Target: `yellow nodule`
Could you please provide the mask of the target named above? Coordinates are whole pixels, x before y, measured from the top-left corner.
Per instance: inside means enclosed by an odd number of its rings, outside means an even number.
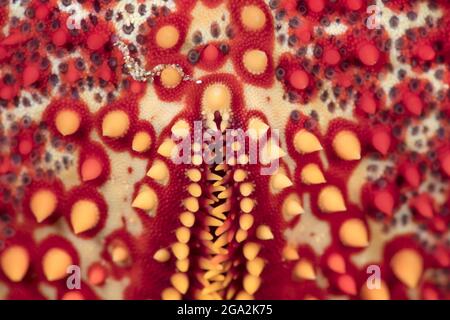
[[[64,278],[68,275],[67,270],[68,267],[73,264],[71,256],[64,250],[60,248],[51,248],[44,254],[42,262],[42,266],[44,274],[48,281],[53,281],[60,280]]]
[[[202,106],[207,109],[211,112],[228,110],[231,105],[232,96],[229,87],[224,84],[216,83],[209,86],[204,90],[202,100]]]
[[[119,138],[125,136],[129,129],[130,123],[129,117],[125,111],[119,110],[114,110],[116,111],[111,111],[107,113],[103,120],[102,125],[102,132],[103,136],[113,138]]]
[[[262,9],[255,5],[247,5],[249,6],[244,6],[241,10],[241,21],[245,28],[251,31],[256,31],[260,30],[265,26],[266,20],[266,16]]]
[[[380,280],[380,287],[370,288],[369,288],[365,282],[363,286],[362,286],[360,294],[361,298],[365,300],[390,300],[390,294],[389,289],[386,284],[383,280]]]
[[[323,149],[318,139],[315,135],[304,129],[301,129],[300,131],[295,134],[293,141],[294,146],[297,152],[304,154],[310,153],[322,150]]]
[[[70,109],[64,109],[59,111],[58,111],[54,121],[56,128],[61,135],[66,136],[73,134],[80,128],[81,118],[78,112]]]
[[[75,234],[78,234],[90,230],[96,226],[100,218],[100,213],[99,209],[97,205],[94,201],[90,200],[79,200],[71,207],[71,214],[70,218],[71,220],[71,224]]]
[[[264,51],[255,49],[251,50],[249,50],[244,53],[242,60],[244,66],[246,70],[252,74],[257,75],[264,73],[267,68],[268,63],[268,59],[267,55]]]
[[[54,192],[50,190],[46,189],[40,189],[34,193],[31,197],[30,202],[30,207],[31,211],[39,223],[43,221],[47,218],[52,214],[53,214],[57,206],[58,201],[56,196]]]
[[[151,145],[151,139],[150,135],[147,132],[143,131],[139,131],[141,132],[137,132],[133,138],[132,145],[132,150],[141,153],[149,150]]]
[[[164,49],[169,49],[173,47],[178,43],[179,37],[180,35],[178,30],[175,26],[171,25],[165,25],[158,30],[156,34],[156,44],[160,47]]]
[[[353,160],[357,160],[361,159],[361,145],[359,140],[355,133],[351,131],[347,130],[343,130],[337,133],[332,142],[333,148],[336,153],[341,159],[349,161]]]
[[[23,246],[17,245],[12,245],[5,250],[2,254],[0,258],[0,265],[3,272],[7,277],[7,278],[13,282],[20,282],[25,276],[28,270],[30,262],[30,258],[27,250]]]
[[[345,246],[361,248],[359,247],[366,247],[369,243],[368,234],[367,229],[362,220],[354,218],[345,221],[341,226],[339,232],[339,237],[341,241]]]
[[[303,183],[308,185],[325,183],[326,181],[324,176],[320,168],[317,164],[312,163],[307,165],[302,169],[301,174],[301,179]]]
[[[314,268],[312,264],[309,260],[303,259],[301,259],[294,267],[294,274],[297,278],[307,280],[315,280],[316,278],[316,274]]]
[[[330,213],[344,211],[346,210],[346,206],[341,191],[337,187],[333,186],[326,186],[320,191],[318,199],[318,205],[321,210],[326,213]]]
[[[153,189],[146,187],[144,187],[138,194],[134,200],[132,204],[132,207],[148,211],[154,209],[155,205],[156,207],[157,198],[156,194]]]
[[[405,248],[400,250],[396,253],[395,253],[390,262],[391,269],[396,277],[404,284],[409,288],[413,288],[417,287],[423,271],[423,258],[416,250],[412,249]]]

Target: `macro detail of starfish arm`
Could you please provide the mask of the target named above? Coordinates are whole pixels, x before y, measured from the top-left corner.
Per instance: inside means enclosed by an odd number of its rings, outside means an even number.
[[[0,300],[40,299],[87,300],[106,299],[199,300],[401,299],[450,300],[450,99],[449,88],[450,48],[447,40],[450,29],[450,4],[445,0],[426,1],[324,0],[41,0],[20,1],[0,0]]]

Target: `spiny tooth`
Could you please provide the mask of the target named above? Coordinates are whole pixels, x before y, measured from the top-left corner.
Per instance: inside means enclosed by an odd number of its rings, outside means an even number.
[[[223,289],[223,284],[220,282],[216,282],[212,283],[208,286],[202,289],[202,293],[205,295],[207,295],[218,291],[222,289]]]
[[[175,143],[170,138],[166,138],[162,144],[159,147],[157,151],[157,153],[166,158],[171,158],[172,156],[173,153],[174,155],[177,147]]]
[[[269,226],[265,225],[261,225],[257,227],[256,232],[256,237],[260,240],[270,240],[274,239],[274,236]]]
[[[240,209],[245,213],[250,213],[253,209],[255,205],[255,203],[253,199],[245,197],[246,198],[241,199],[240,204]]]
[[[191,212],[195,213],[196,212],[199,210],[199,203],[197,198],[193,197],[189,197],[185,199],[184,198],[183,203],[184,207]]]
[[[246,265],[248,273],[256,277],[259,277],[263,270],[264,270],[265,264],[264,260],[262,258],[258,257],[253,260],[249,261],[248,260]]]
[[[189,249],[188,245],[183,243],[177,242],[172,245],[172,251],[174,255],[178,260],[182,260],[186,259],[189,255]]]
[[[253,260],[256,258],[260,251],[261,247],[262,246],[258,244],[253,242],[249,242],[243,245],[243,251],[244,257],[248,260]]]
[[[244,181],[247,177],[247,172],[245,170],[241,169],[237,169],[234,171],[233,178],[235,182],[240,182]]]
[[[99,209],[97,205],[94,201],[90,200],[78,200],[72,207],[70,216],[71,224],[75,234],[78,234],[83,232],[94,228],[98,224],[100,217],[100,213]]]
[[[269,127],[267,124],[258,118],[251,118],[248,125],[248,132],[250,137],[255,140],[260,138],[265,135]]]
[[[200,257],[199,262],[199,267],[204,270],[223,270],[223,266],[220,264],[213,263],[212,261],[203,257]]]
[[[60,248],[50,248],[44,255],[42,261],[42,266],[44,274],[48,281],[61,280],[67,276],[67,268],[73,264],[72,257],[64,250]]]
[[[390,300],[390,294],[389,289],[385,282],[382,280],[380,280],[380,287],[373,288],[369,288],[366,284],[366,283],[362,286],[360,294],[361,298],[365,300]]]
[[[346,206],[341,192],[337,187],[333,186],[326,186],[320,191],[318,199],[318,205],[321,210],[326,213],[330,213],[344,211],[346,210]]]
[[[282,210],[283,214],[289,217],[296,216],[301,214],[304,213],[304,209],[301,205],[299,197],[295,194],[293,193],[286,197],[286,198],[283,203]]]
[[[138,131],[134,136],[132,142],[132,150],[136,152],[141,153],[145,152],[149,150],[152,142],[149,133],[148,133],[144,131]]]
[[[229,243],[228,239],[227,241],[228,235],[226,232],[225,234],[223,234],[219,237],[217,239],[213,244],[215,248],[219,248],[223,247]]]
[[[280,191],[284,189],[293,185],[292,181],[284,174],[282,173],[277,173],[271,177],[271,184],[272,188],[278,191]]]
[[[201,240],[210,241],[214,239],[213,235],[208,231],[204,230],[201,230],[199,236],[199,237]]]
[[[205,218],[205,223],[207,226],[214,227],[218,227],[222,225],[223,223],[224,222],[220,220],[210,216],[209,216]]]
[[[344,222],[341,226],[339,232],[339,237],[342,243],[347,246],[352,247],[366,247],[369,243],[367,229],[362,220],[354,218],[355,219],[349,219]]]
[[[328,257],[327,263],[330,269],[337,273],[338,273],[342,274],[346,272],[346,267],[344,259],[340,254],[334,253]]]
[[[164,248],[160,248],[162,249],[157,250],[153,256],[153,259],[161,263],[167,262],[170,258],[170,254],[169,250],[168,250]]]
[[[176,136],[177,137],[183,138],[188,136],[189,135],[190,127],[188,123],[185,120],[181,119],[182,120],[178,120],[172,127],[171,130],[172,134]]]
[[[254,217],[250,214],[246,213],[240,216],[239,222],[240,228],[246,231],[250,229],[253,225],[254,221]]]
[[[180,214],[179,219],[183,226],[190,228],[194,225],[195,221],[195,215],[192,213],[187,211]]]
[[[184,273],[188,271],[189,269],[189,259],[185,258],[187,259],[178,260],[174,263],[176,263],[176,267],[180,272],[184,272]]]
[[[182,243],[188,243],[190,239],[191,234],[189,229],[186,227],[179,227],[175,232],[177,240]]]
[[[200,170],[196,169],[188,169],[186,173],[187,177],[193,182],[199,182],[201,179],[201,174]]]
[[[223,213],[230,211],[231,207],[231,203],[230,199],[227,199],[224,203],[216,207],[214,207],[210,213],[210,214],[223,220],[227,219],[226,218],[226,215]]]
[[[207,175],[207,180],[210,181],[220,181],[224,178],[223,177],[217,174],[210,172],[208,172]]]
[[[311,262],[305,259],[302,259],[295,265],[294,270],[294,274],[297,278],[307,280],[315,280],[316,278],[316,274],[313,266]]]
[[[217,165],[216,164],[215,171],[226,171],[228,170],[228,166],[224,163],[221,163]]]
[[[390,262],[390,265],[393,272],[398,279],[409,288],[413,288],[417,287],[423,271],[423,261],[422,257],[416,250],[412,249],[404,248],[395,253]]]
[[[56,209],[58,202],[57,198],[54,192],[50,190],[46,189],[40,189],[34,193],[31,197],[30,204],[30,208],[38,223],[43,221],[47,218],[52,214],[53,214]]]
[[[130,256],[128,248],[124,245],[122,244],[118,244],[113,247],[111,251],[111,255],[112,261],[116,263],[117,264],[125,263],[129,258]]]
[[[300,258],[296,248],[291,245],[287,245],[283,248],[282,255],[285,260],[292,261],[297,260]]]
[[[102,132],[103,136],[111,138],[120,138],[126,135],[129,129],[130,125],[130,120],[126,112],[122,110],[115,110],[107,113],[103,120],[102,125]]]
[[[261,278],[250,274],[248,274],[244,277],[243,282],[243,287],[245,291],[251,295],[253,295],[259,288],[261,284]]]
[[[317,151],[319,151],[323,149],[318,139],[315,135],[304,129],[301,129],[294,137],[293,143],[296,150],[298,152],[302,154],[311,153]]]
[[[333,148],[336,153],[341,159],[349,161],[353,160],[357,160],[361,159],[361,145],[359,140],[355,133],[351,131],[347,130],[343,130],[337,133],[332,142]]]
[[[216,228],[215,232],[213,233],[217,236],[219,236],[225,232],[228,231],[231,226],[232,222],[232,220],[231,219],[227,219],[220,227]]]
[[[303,183],[308,185],[325,183],[326,181],[321,170],[317,164],[312,163],[307,165],[302,169],[301,174],[301,178]]]
[[[210,270],[206,272],[203,276],[205,280],[209,280],[213,278],[222,273],[222,271],[218,270]]]
[[[153,189],[147,187],[143,187],[134,200],[132,204],[132,207],[140,209],[147,211],[149,211],[155,208],[157,200],[157,198],[156,194]]]
[[[170,279],[172,285],[176,290],[182,294],[186,294],[187,291],[189,287],[189,280],[188,276],[184,273],[176,273],[172,275]]]
[[[241,195],[246,197],[253,193],[254,191],[254,186],[253,184],[249,182],[245,182],[245,183],[240,184],[239,188]]]
[[[217,185],[219,186],[210,186],[209,190],[210,190],[211,193],[218,192],[222,192],[228,189],[226,187],[222,185]]]
[[[22,246],[18,245],[13,245],[4,250],[0,259],[0,265],[3,272],[7,277],[7,278],[13,282],[20,282],[25,276],[29,268],[30,263],[30,259],[28,251]]]
[[[219,194],[218,193],[218,198],[221,199],[226,199],[231,197],[232,193],[232,188],[227,188],[229,189],[226,189]]]
[[[181,300],[182,298],[181,294],[175,289],[173,288],[167,288],[163,290],[161,296],[162,300]]]
[[[248,232],[246,230],[240,229],[236,232],[235,238],[238,243],[241,243],[246,240],[248,236]]]
[[[236,295],[235,299],[238,300],[254,300],[254,297],[246,292],[245,291],[241,291]]]
[[[165,184],[167,181],[169,177],[169,170],[165,162],[157,159],[158,160],[155,160],[153,164],[147,173],[147,176],[157,181],[157,182]]]
[[[80,128],[81,120],[80,114],[76,111],[71,109],[65,109],[58,111],[58,112],[55,118],[55,126],[58,131],[61,135],[66,136],[74,134]]]
[[[191,183],[188,187],[188,193],[192,196],[197,198],[201,196],[202,192],[202,190],[199,184],[197,183]]]
[[[219,275],[217,275],[211,278],[211,281],[218,282],[223,282],[225,280],[225,276],[221,274]],[[225,287],[224,284],[223,287]]]

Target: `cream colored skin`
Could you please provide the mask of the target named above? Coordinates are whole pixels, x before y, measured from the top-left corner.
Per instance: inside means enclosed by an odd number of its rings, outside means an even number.
[[[124,227],[131,233],[138,236],[143,231],[139,219],[131,208],[134,190],[132,186],[146,175],[146,161],[133,158],[125,154],[116,153],[107,149],[111,160],[111,181],[98,190],[105,196],[108,206],[117,209],[107,220],[99,236],[105,236],[117,228]],[[340,110],[333,114],[329,113],[325,104],[316,98],[300,108],[296,104],[292,104],[283,99],[284,89],[278,81],[272,88],[259,88],[249,85],[244,86],[245,101],[248,109],[257,109],[266,115],[271,128],[281,129],[281,142],[284,149],[290,141],[286,141],[283,130],[293,109],[308,114],[313,110],[320,114],[319,126],[324,135],[330,121],[338,117],[352,120],[353,105],[344,111]],[[286,239],[295,245],[310,244],[317,254],[321,254],[330,242],[330,232],[327,223],[316,218],[309,205],[310,198],[307,193],[300,200],[305,212],[297,225],[285,232]],[[82,239],[73,235],[69,225],[62,220],[51,226],[44,225],[37,228],[34,237],[37,242],[52,234],[67,236],[79,253],[83,279],[86,281],[87,266],[99,257],[104,244],[93,239]],[[184,110],[184,102],[167,103],[159,101],[151,83],[140,101],[140,111],[139,118],[151,122],[158,135],[176,115]],[[394,236],[415,231],[415,226],[409,226],[395,231],[386,236],[380,234],[380,225],[374,221],[369,221],[370,234],[380,236],[372,237],[370,245],[352,258],[357,265],[362,265],[369,261],[380,262],[383,245]],[[193,19],[187,38],[191,38],[196,29],[207,30],[213,21],[218,21],[223,30],[230,20],[230,16],[224,4],[210,10],[199,1],[192,13]],[[383,12],[381,23],[394,41],[408,28],[421,26],[425,23],[424,19],[427,15],[440,16],[440,11],[430,12],[424,5],[419,11],[419,17],[413,22],[409,21],[404,14],[400,14],[400,27],[395,30],[389,27],[389,19],[394,13],[384,6],[382,1],[378,0],[377,4]],[[123,8],[127,1],[117,3],[115,8],[124,13],[123,21],[115,22],[118,36],[127,39],[135,39],[138,27],[129,36],[123,32],[121,26],[130,21],[134,21],[136,25],[144,23],[149,14],[149,10],[142,17],[136,12],[128,15]],[[101,288],[92,288],[101,298],[123,298],[122,293],[130,281],[126,278],[122,281],[110,280]],[[361,187],[366,181],[365,170],[355,170],[354,176],[350,179],[347,192],[351,195],[357,194]],[[60,173],[67,189],[80,183],[75,169],[71,168]],[[94,92],[81,92],[81,98],[93,113],[101,107],[94,99]],[[43,110],[51,101],[43,97],[42,101],[35,106],[35,112],[30,115],[33,120],[39,120]],[[394,68],[406,68],[408,76],[413,74],[410,68],[397,61],[398,52],[393,48],[390,55]],[[382,81],[382,86],[387,89],[396,83],[395,70]],[[274,65],[281,52],[292,50],[275,41],[274,56]],[[437,83],[432,76],[433,70],[423,76],[431,81],[437,91],[443,83]],[[0,121],[8,127],[12,124],[6,117],[11,112],[1,112]],[[231,63],[226,63],[218,72],[235,73]],[[20,106],[13,111],[17,119],[29,110]],[[288,155],[282,159],[288,163],[290,171],[294,173],[295,165]],[[327,32],[338,32],[343,28],[331,26],[327,28]],[[181,50],[185,55],[190,48],[190,43],[184,43]],[[208,73],[195,68],[194,76],[199,77]],[[190,224],[192,219],[188,213],[182,217],[186,224]],[[52,68],[56,68],[61,59],[52,59]],[[88,12],[80,6],[80,15],[87,17]],[[326,80],[322,90],[330,90],[330,84]],[[350,202],[360,205],[359,198],[353,198]],[[0,295],[7,295],[8,290],[2,287]],[[172,289],[165,293],[170,296],[177,295]],[[133,167],[133,173],[129,174],[124,168]],[[174,8],[173,1],[169,1],[166,5],[170,8]],[[204,41],[209,41],[213,38],[206,33]],[[101,141],[94,132],[91,139]],[[57,150],[50,150],[53,155],[60,156]],[[17,13],[18,3],[11,3]],[[223,32],[217,41],[225,40]],[[366,160],[362,159],[360,166],[366,165]],[[116,197],[108,197],[107,194],[114,194]],[[323,171],[326,180],[326,166]],[[122,217],[128,224],[123,224]],[[324,154],[318,151],[323,159]],[[312,237],[311,228],[315,231]],[[408,142],[409,147],[415,145]],[[160,6],[162,1],[156,1]],[[78,160],[75,154],[74,162]]]

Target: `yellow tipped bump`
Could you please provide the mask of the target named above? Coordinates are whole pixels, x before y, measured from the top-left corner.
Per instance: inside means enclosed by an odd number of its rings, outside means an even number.
[[[71,216],[70,214],[71,223],[74,233],[77,234],[93,229],[98,224],[100,217],[100,213],[99,209],[97,205],[94,201],[90,200],[79,200],[71,207]]]
[[[361,145],[359,140],[355,133],[351,131],[347,130],[343,130],[335,135],[332,143],[334,151],[335,151],[339,158],[349,161],[353,160],[357,160],[361,159]]]
[[[259,277],[264,269],[265,265],[265,261],[262,258],[258,257],[253,260],[249,261],[248,260],[246,266],[248,273],[254,276]]]
[[[154,253],[153,258],[155,260],[158,262],[162,263],[167,262],[170,258],[170,254],[169,250],[165,249],[166,248],[161,248]]]
[[[176,267],[180,272],[187,272],[189,269],[189,259],[185,258],[187,259],[179,260],[175,261]]]
[[[147,211],[149,211],[155,208],[157,200],[157,198],[156,194],[153,189],[149,188],[143,188],[138,194],[134,200],[131,207],[141,209]]]
[[[112,250],[111,255],[112,261],[116,263],[122,263],[126,262],[129,258],[130,256],[128,248],[125,247],[125,245],[116,245]]]
[[[143,131],[139,131],[141,132],[137,132],[133,138],[132,143],[132,150],[136,152],[141,153],[145,152],[149,150],[151,145],[151,138],[150,136],[147,132]]]
[[[224,111],[229,109],[231,105],[232,96],[229,87],[220,83],[216,83],[209,86],[204,90],[202,100],[202,106],[210,111]]]
[[[189,169],[186,174],[189,179],[193,182],[199,182],[201,179],[201,174],[200,170],[196,169]]]
[[[202,192],[202,190],[199,184],[197,183],[191,183],[188,187],[188,193],[192,196],[198,198],[201,196]]]
[[[175,26],[171,25],[165,25],[158,30],[156,34],[156,43],[160,48],[164,49],[168,49],[172,48],[178,43],[180,35],[178,30]]]
[[[147,176],[153,179],[159,183],[166,183],[169,177],[169,170],[165,162],[157,159],[158,160],[155,160],[153,164],[147,173]]]
[[[189,211],[194,213],[198,211],[199,209],[199,203],[197,198],[193,197],[189,197],[185,199],[184,198],[183,203],[184,207]]]
[[[74,263],[73,262],[71,256],[64,250],[60,248],[51,248],[44,254],[42,262],[42,266],[44,274],[48,281],[54,281],[64,279],[67,275],[67,268]]]
[[[252,183],[248,182],[244,183],[243,183],[239,185],[240,194],[245,197],[246,197],[250,195],[254,192],[254,185]]]
[[[303,259],[301,259],[294,267],[294,274],[296,278],[306,280],[315,280],[316,278],[316,273],[312,264],[309,260]]]
[[[246,70],[250,73],[254,75],[259,75],[263,73],[264,73],[267,68],[268,63],[268,59],[267,55],[264,51],[255,49],[251,50],[249,50],[244,53],[242,60],[242,62]]]
[[[130,123],[129,117],[125,111],[120,110],[111,111],[107,113],[103,120],[102,125],[102,132],[103,136],[111,138],[120,138],[126,135],[129,129]]]
[[[320,191],[318,199],[318,205],[321,210],[326,213],[342,212],[346,210],[346,206],[341,192],[337,187],[333,186],[326,186]]]
[[[362,286],[360,293],[361,298],[365,300],[390,300],[390,294],[389,289],[386,284],[382,279],[380,282],[380,287],[378,288],[369,289],[366,283]]]
[[[195,221],[195,215],[192,213],[188,211],[182,213],[179,218],[183,226],[190,228],[194,225]]]
[[[50,190],[46,189],[40,189],[34,193],[31,197],[30,202],[30,207],[31,211],[39,223],[43,221],[51,215],[53,214],[57,206],[58,201],[56,196],[54,192]]]
[[[320,168],[317,164],[312,163],[307,165],[302,169],[301,174],[301,179],[303,183],[309,185],[325,183],[326,181],[324,176]]]
[[[169,66],[164,69],[161,73],[160,78],[161,83],[163,87],[170,89],[177,87],[181,82],[182,81],[182,77],[180,73],[176,68]]]
[[[171,276],[170,281],[173,287],[179,292],[184,295],[185,294],[187,293],[189,286],[189,280],[188,276],[184,273],[175,273],[175,274]]]
[[[253,225],[254,221],[254,217],[250,214],[247,213],[242,215],[241,216],[239,220],[239,225],[242,230],[248,231]]]
[[[175,232],[176,237],[178,241],[185,244],[189,242],[191,234],[189,228],[185,227],[179,227]]]
[[[164,140],[164,141],[159,147],[157,151],[157,153],[166,158],[171,158],[174,153],[175,155],[176,148],[176,144],[169,138],[168,138]]]
[[[183,243],[178,242],[172,245],[172,251],[177,260],[182,260],[186,259],[189,255],[189,249],[188,245]]]
[[[286,245],[283,249],[282,254],[283,258],[288,261],[292,261],[299,260],[299,258],[300,258],[296,248],[291,245]]]
[[[301,129],[300,131],[295,134],[293,141],[294,147],[296,151],[302,154],[305,154],[314,152],[319,151],[323,149],[317,137],[316,136],[305,129]]]
[[[249,242],[243,245],[243,254],[246,259],[250,261],[255,259],[258,255],[261,249],[261,245],[258,244],[253,242]]]
[[[295,194],[293,193],[288,196],[284,201],[282,207],[282,211],[285,216],[291,217],[299,215],[305,212],[301,204],[299,197]]]
[[[182,298],[181,294],[174,288],[167,288],[162,291],[161,298],[163,300],[181,300]]]
[[[369,242],[367,229],[362,220],[354,218],[355,219],[349,219],[344,222],[341,226],[339,232],[339,237],[341,242],[346,246],[351,247],[360,248],[368,246]]]
[[[391,269],[396,277],[405,285],[410,288],[416,288],[420,280],[423,270],[423,261],[422,257],[416,250],[410,249],[402,249],[394,254],[390,262]]]
[[[3,272],[10,281],[14,282],[18,282],[22,281],[26,274],[28,270],[30,263],[30,258],[27,250],[23,246],[17,245],[13,245],[4,250],[0,258],[0,265]]]
[[[261,278],[250,274],[248,274],[244,277],[243,282],[243,287],[246,292],[251,295],[252,295],[260,288],[261,282]]]
[[[81,118],[78,112],[70,109],[64,109],[57,112],[55,119],[55,126],[58,131],[61,135],[66,136],[71,135],[78,131],[80,127],[81,122]]]
[[[274,239],[274,236],[269,226],[265,225],[261,225],[257,227],[256,232],[256,237],[260,240],[270,240]]]
[[[253,210],[255,206],[255,202],[253,199],[246,197],[244,198],[242,198],[240,202],[240,207],[241,211],[245,213],[249,213]]]
[[[238,243],[242,243],[244,241],[248,238],[248,232],[246,230],[240,229],[236,232],[235,238]]]
[[[233,178],[235,182],[240,182],[244,181],[247,177],[247,172],[245,170],[241,169],[238,169],[234,171]]]
[[[275,175],[271,176],[271,184],[272,188],[278,191],[280,191],[284,189],[293,185],[292,181],[284,174],[282,173],[276,173]]]
[[[260,30],[265,27],[266,21],[266,16],[264,12],[258,6],[254,5],[247,5],[249,6],[244,6],[241,10],[241,16],[240,14],[242,24],[247,30],[252,31],[256,31]]]

